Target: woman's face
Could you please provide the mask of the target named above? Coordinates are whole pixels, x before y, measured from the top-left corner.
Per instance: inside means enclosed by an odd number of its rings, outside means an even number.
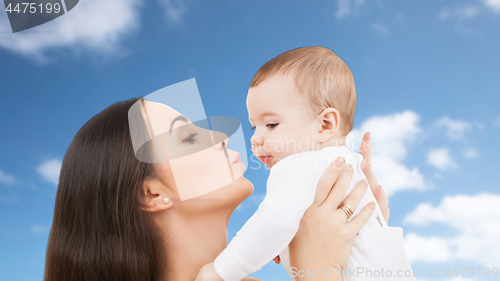
[[[165,152],[166,162],[157,165],[163,178],[168,185],[176,190],[181,201],[202,202],[222,202],[235,200],[240,202],[253,193],[253,185],[242,176],[246,166],[239,160],[239,153],[225,148],[227,144],[227,138],[223,133],[211,131],[193,124],[188,118],[165,104],[145,100],[143,106],[146,110],[149,123],[153,132],[162,132],[161,143],[164,147],[154,151]]]

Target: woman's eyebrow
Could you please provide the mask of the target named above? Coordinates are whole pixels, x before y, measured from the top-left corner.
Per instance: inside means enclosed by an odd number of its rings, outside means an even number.
[[[175,123],[175,122],[180,120],[181,121],[188,122],[188,120],[185,116],[181,115],[180,115],[177,117],[171,122],[170,133],[171,134],[173,126]]]

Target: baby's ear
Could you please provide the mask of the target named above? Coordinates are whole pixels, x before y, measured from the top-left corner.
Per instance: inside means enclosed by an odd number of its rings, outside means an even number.
[[[318,142],[324,142],[329,140],[334,137],[336,132],[340,129],[340,115],[337,109],[333,108],[325,108],[322,112],[318,114],[317,119],[319,125],[318,128],[319,138]]]

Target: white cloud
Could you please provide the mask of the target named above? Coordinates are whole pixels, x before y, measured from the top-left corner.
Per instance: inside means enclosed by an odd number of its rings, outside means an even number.
[[[346,141],[348,145],[353,151],[358,149],[364,133],[370,130],[372,141],[372,156],[373,168],[378,180],[383,186],[388,197],[397,191],[407,189],[423,189],[427,186],[424,182],[424,178],[417,167],[410,168],[404,165],[403,161],[406,157],[408,146],[412,144],[415,139],[422,135],[422,129],[418,126],[419,116],[415,113],[410,111],[406,111],[401,113],[382,116],[375,116],[368,119],[349,134]]]
[[[483,193],[475,195],[466,195],[446,196],[436,208],[428,203],[422,203],[413,211],[405,217],[404,223],[420,226],[426,226],[432,223],[442,224],[453,229],[458,233],[453,237],[439,237],[435,236],[427,237],[412,233],[405,236],[405,248],[411,262],[421,262],[430,263],[438,261],[447,261],[453,259],[476,262],[488,266],[500,264],[500,256],[496,253],[500,252],[500,244],[498,240],[500,233],[500,207],[500,195]]]
[[[59,180],[59,176],[62,162],[61,161],[56,159],[52,159],[42,163],[36,169],[39,174],[46,180],[56,185],[57,186]]]
[[[396,17],[394,21],[398,26],[405,28],[407,27],[407,21],[404,15],[400,13],[396,16]]]
[[[444,128],[448,131],[446,133],[448,137],[452,140],[457,140],[463,138],[464,134],[468,131],[472,129],[472,125],[469,123],[464,121],[458,120],[453,120],[448,117],[444,117],[436,121],[435,125],[438,127]]]
[[[473,5],[468,5],[470,6],[457,6],[453,8],[446,7],[442,9],[438,16],[438,20],[444,21],[449,19],[454,18],[461,20],[473,18],[477,16],[479,12],[478,8],[477,7]]]
[[[493,125],[499,127],[500,127],[500,116],[494,121]]]
[[[464,157],[468,159],[474,159],[478,157],[479,155],[479,153],[477,149],[469,149],[464,152]]]
[[[11,175],[7,174],[1,170],[0,171],[0,183],[7,185],[11,185],[15,183],[16,181],[15,177]]]
[[[448,261],[453,257],[453,252],[448,245],[446,238],[433,237],[422,237],[414,233],[410,233],[405,236],[404,241],[404,247],[410,261],[424,261],[430,263]]]
[[[264,199],[266,195],[267,194],[254,193],[247,199],[254,204],[259,205]]]
[[[482,0],[482,1],[487,7],[492,9],[495,12],[500,13],[500,0]]]
[[[481,122],[476,122],[478,121],[474,122],[474,124],[477,128],[482,129],[486,128],[485,127]]]
[[[478,3],[470,4],[459,4],[452,7],[446,7],[442,9],[439,13],[437,17],[438,20],[443,22],[446,21],[451,21],[454,25],[455,29],[459,32],[468,35],[475,33],[475,29],[467,25],[467,21],[473,19],[477,18],[489,11],[495,13],[500,14],[500,0],[477,0]]]
[[[356,13],[364,2],[364,0],[339,0],[337,1],[338,5],[338,8],[336,13],[336,17],[339,18],[343,18],[348,16],[352,14],[352,13]]]
[[[243,209],[248,206],[253,205],[260,205],[260,204],[264,199],[266,195],[267,194],[254,193],[235,209],[235,211],[239,211]]]
[[[127,35],[139,27],[139,7],[143,0],[86,0],[80,2],[76,7],[64,15],[47,23],[22,32],[0,36],[0,46],[8,50],[39,61],[44,61],[48,59],[48,51],[52,49],[68,48],[76,51],[87,50],[94,51],[102,55],[115,55],[121,52],[120,41]],[[11,30],[6,16],[0,19],[0,30]]]
[[[19,198],[16,196],[0,196],[0,202],[16,203],[19,202]]]
[[[371,27],[373,30],[385,36],[389,35],[389,28],[385,25],[379,22],[375,22],[377,23],[373,23]]]
[[[175,24],[180,24],[185,14],[187,13],[186,0],[159,0],[161,6],[165,7],[164,8],[166,18],[172,23]]]
[[[45,227],[39,224],[34,224],[30,230],[30,231],[37,234],[48,234],[50,230],[50,228],[49,227]]]
[[[449,149],[447,148],[438,148],[440,149],[435,149],[430,151],[427,156],[427,163],[441,170],[446,170],[451,169],[456,167],[457,165],[449,153]]]

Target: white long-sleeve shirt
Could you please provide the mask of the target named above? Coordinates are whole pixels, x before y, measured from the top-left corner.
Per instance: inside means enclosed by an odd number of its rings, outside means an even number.
[[[215,260],[214,264],[217,272],[225,281],[233,281],[240,280],[246,276],[257,271],[276,256],[280,255],[283,265],[292,279],[300,273],[295,269],[290,267],[288,256],[288,246],[298,230],[301,218],[313,202],[319,180],[332,161],[341,155],[347,163],[353,165],[353,176],[346,195],[351,191],[360,180],[365,178],[361,169],[362,155],[352,152],[347,146],[330,146],[317,151],[304,152],[291,155],[281,160],[271,168],[270,175],[267,182],[267,194],[255,213],[245,224],[219,256]],[[402,229],[398,227],[389,227],[386,223],[370,188],[368,188],[357,208],[353,212],[351,219],[363,209],[369,202],[375,202],[376,206],[373,214],[355,239],[351,255],[344,271],[344,280],[416,280],[412,277],[399,277],[394,279],[398,270],[404,272],[412,270],[403,248],[402,235]],[[383,270],[387,275],[387,270],[392,270],[391,277],[382,278],[380,272],[374,274],[373,270]],[[310,271],[322,270],[318,268]]]

